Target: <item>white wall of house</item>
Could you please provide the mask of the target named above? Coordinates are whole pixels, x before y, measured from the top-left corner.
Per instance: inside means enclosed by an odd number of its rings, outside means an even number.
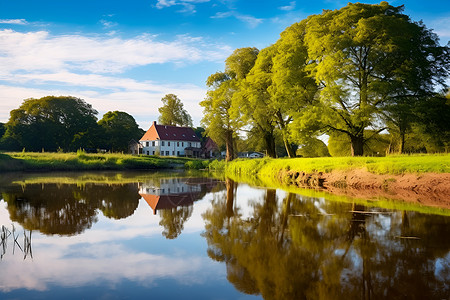
[[[185,154],[184,149],[188,147],[201,148],[200,142],[175,141],[155,140],[157,141],[141,141],[143,148],[143,154],[148,155],[154,155],[158,154],[162,156],[184,156]]]
[[[198,184],[187,184],[183,179],[171,178],[161,179],[159,186],[154,186],[150,184],[145,183],[140,186],[139,193],[159,196],[164,195],[179,194],[200,192],[202,187]]]

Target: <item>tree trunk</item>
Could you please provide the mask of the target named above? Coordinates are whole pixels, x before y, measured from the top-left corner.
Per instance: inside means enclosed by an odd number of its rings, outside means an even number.
[[[227,130],[226,135],[226,161],[232,161],[234,158],[234,153],[233,136],[232,138],[233,133],[231,130]]]
[[[351,152],[352,156],[363,156],[363,153],[364,139],[363,135],[359,135],[355,136],[351,135],[353,136],[350,136],[351,142]]]
[[[400,131],[400,137],[401,139],[399,153],[402,154],[403,154],[405,150],[405,133],[404,131]]]
[[[287,138],[283,133],[283,139],[286,150],[289,157],[290,158],[296,157],[295,153],[292,148]]]
[[[273,132],[266,132],[264,135],[265,144],[266,144],[267,155],[272,158],[276,158],[276,153],[275,142],[273,134]]]

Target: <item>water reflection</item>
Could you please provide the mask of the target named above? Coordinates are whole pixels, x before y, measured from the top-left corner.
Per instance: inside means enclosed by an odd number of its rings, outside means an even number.
[[[2,187],[2,197],[6,201],[11,220],[20,224],[25,228],[31,230],[37,230],[44,234],[73,235],[82,233],[98,221],[97,211],[101,211],[104,216],[117,220],[126,218],[132,215],[138,206],[139,199],[143,198],[152,209],[154,214],[160,214],[160,225],[164,227],[163,235],[169,239],[175,238],[182,232],[185,222],[192,216],[194,202],[202,198],[218,185],[219,181],[215,179],[199,177],[150,177],[140,182],[108,184],[85,182],[81,184],[49,183],[44,181],[39,183],[15,184]]]
[[[360,205],[332,202],[321,199],[305,197],[289,193],[278,199],[276,190],[267,189],[262,199],[253,199],[249,204],[251,212],[245,218],[240,211],[245,204],[235,197],[236,183],[227,178],[227,195],[216,195],[212,202],[212,207],[202,215],[206,223],[204,235],[208,243],[208,257],[226,264],[227,278],[240,291],[250,294],[260,294],[266,299],[378,299],[382,298],[445,299],[450,293],[449,283],[450,277],[450,239],[449,217],[426,215],[414,212],[393,212],[381,209],[368,209]]]
[[[138,204],[140,197],[138,193],[138,184],[102,185],[90,183],[80,186],[73,184],[42,183],[38,184],[16,185],[8,186],[2,194],[3,199],[7,202],[11,220],[19,223],[26,229],[39,231],[46,234],[72,235],[80,233],[91,227],[93,223],[97,222],[97,209],[103,212],[106,217],[117,219],[125,218],[133,214]]]
[[[146,201],[153,210],[153,214],[159,213],[161,219],[159,224],[164,227],[163,235],[168,239],[173,239],[179,236],[184,227],[184,223],[192,216],[194,202],[204,197],[205,194],[215,188],[218,183],[218,180],[207,178],[193,178],[161,178],[157,180],[146,181],[140,185],[139,192],[140,196]]]

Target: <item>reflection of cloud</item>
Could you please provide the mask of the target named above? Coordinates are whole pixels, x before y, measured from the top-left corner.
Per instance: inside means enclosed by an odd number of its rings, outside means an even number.
[[[188,254],[178,245],[181,250],[171,249],[169,254],[156,254],[134,250],[127,246],[127,242],[136,243],[136,239],[145,244],[149,237],[160,237],[162,229],[158,224],[159,218],[153,215],[147,204],[142,199],[138,208],[133,215],[126,219],[118,220],[112,220],[100,215],[99,222],[82,234],[70,237],[49,236],[33,233],[32,241],[33,259],[23,260],[23,255],[9,253],[2,260],[2,272],[0,272],[0,291],[5,292],[23,288],[41,291],[47,290],[49,284],[65,287],[73,287],[94,284],[114,284],[126,280],[132,281],[144,286],[153,285],[158,279],[167,278],[175,280],[180,284],[189,285],[207,280],[219,265],[211,264],[210,260],[202,254]],[[11,224],[5,201],[0,201],[0,224]],[[199,232],[204,228],[204,223],[197,223],[189,228],[193,231]],[[152,249],[152,245],[148,245],[147,249]]]
[[[20,259],[15,261],[11,259],[2,262],[2,272],[5,276],[0,275],[0,290],[4,292],[23,288],[43,291],[47,289],[48,283],[56,284],[63,287],[87,285],[96,282],[100,284],[109,283],[116,283],[126,279],[145,286],[151,284],[156,280],[162,278],[172,278],[183,284],[189,284],[206,279],[202,274],[205,270],[204,265],[208,262],[207,258],[203,258],[192,256],[187,257],[185,253],[177,257],[166,255],[157,255],[141,252],[132,252],[122,245],[103,243],[98,243],[94,245],[72,245],[73,248],[43,245],[35,246],[39,242],[35,240],[33,250],[35,258],[32,263],[26,261],[22,264],[22,258],[16,255]],[[75,248],[76,252],[71,250]]]

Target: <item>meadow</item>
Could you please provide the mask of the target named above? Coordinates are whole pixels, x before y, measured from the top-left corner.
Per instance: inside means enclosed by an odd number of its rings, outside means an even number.
[[[272,159],[268,158],[256,159],[238,159],[227,163],[223,161],[213,161],[209,166],[210,170],[224,171],[228,174],[257,175],[261,177],[272,177],[282,171],[299,171],[309,173],[321,172],[326,173],[337,170],[342,170],[363,169],[375,174],[387,174],[398,175],[408,173],[450,173],[450,154],[423,154],[421,155],[393,155],[385,157],[326,157],[314,158]]]
[[[77,153],[15,152],[10,152],[0,153],[0,172],[23,171],[83,171],[106,170],[142,170],[163,169],[184,168],[186,164],[190,165],[195,164],[194,159],[169,157],[147,156],[142,155],[136,156],[127,154],[113,153],[100,153],[92,154],[79,151]]]

